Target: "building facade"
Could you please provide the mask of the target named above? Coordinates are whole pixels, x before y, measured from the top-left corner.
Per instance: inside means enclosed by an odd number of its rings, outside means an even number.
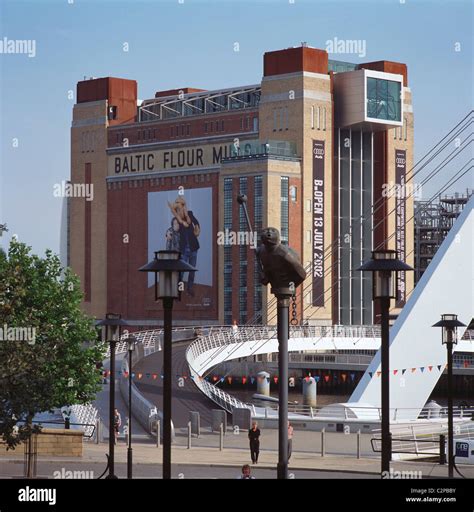
[[[248,230],[245,216],[235,197],[245,193],[251,223],[257,234],[265,225],[279,228],[282,241],[298,252],[309,276],[298,290],[292,310],[297,321],[312,324],[371,324],[378,319],[372,307],[371,277],[355,270],[374,248],[398,249],[401,258],[413,265],[413,198],[393,193],[409,181],[413,160],[413,115],[406,65],[385,60],[358,65],[330,60],[326,51],[303,46],[265,53],[262,79],[259,84],[212,91],[187,88],[157,92],[154,98],[137,103],[137,82],[114,77],[79,81],[71,133],[71,182],[94,184],[94,201],[71,198],[69,220],[71,268],[81,277],[85,310],[99,318],[111,311],[142,324],[161,322],[161,304],[154,301],[153,280],[137,270],[160,249],[176,249],[199,270],[193,275],[182,276],[186,286],[176,307],[176,321],[185,324],[276,323],[276,303],[269,289],[259,283],[259,266],[254,254],[257,241]],[[399,284],[399,299],[392,308],[400,308],[413,287],[413,276],[408,274]]]

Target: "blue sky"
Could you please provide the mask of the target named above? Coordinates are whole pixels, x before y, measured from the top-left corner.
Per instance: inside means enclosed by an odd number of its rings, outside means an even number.
[[[297,45],[303,41],[323,49],[330,38],[366,40],[367,54],[363,59],[353,55],[334,55],[329,58],[358,62],[384,59],[405,62],[408,66],[409,85],[412,89],[415,115],[415,154],[419,159],[471,109],[473,104],[472,3],[460,1],[375,0],[371,1],[311,1],[293,0],[237,1],[173,0],[169,1],[61,0],[42,1],[0,0],[0,38],[36,40],[36,56],[0,54],[1,172],[0,181],[0,222],[7,222],[10,230],[1,240],[4,247],[13,233],[41,254],[47,248],[59,251],[61,200],[53,196],[53,185],[69,177],[70,153],[69,134],[74,97],[68,95],[85,76],[115,76],[138,80],[140,99],[153,97],[156,90],[189,86],[210,89],[260,82],[264,52]],[[456,185],[456,190],[472,186],[472,174]],[[434,192],[449,176],[445,173],[425,193]],[[240,52],[234,52],[234,42],[239,42]],[[129,43],[129,52],[123,52],[123,43]],[[455,43],[460,43],[462,51],[455,51]],[[468,153],[458,161],[464,165]],[[18,139],[18,147],[13,147],[13,139]]]

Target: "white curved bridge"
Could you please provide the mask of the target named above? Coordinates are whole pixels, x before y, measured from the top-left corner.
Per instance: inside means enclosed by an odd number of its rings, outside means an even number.
[[[446,349],[441,344],[439,330],[431,327],[440,317],[441,313],[456,313],[467,325],[474,316],[474,275],[473,271],[474,251],[473,235],[474,231],[474,196],[472,196],[438,251],[390,331],[391,369],[433,367],[446,365]],[[208,397],[230,412],[235,407],[251,408],[255,417],[268,413],[268,409],[258,408],[240,401],[201,378],[208,369],[224,361],[263,353],[278,352],[278,346],[276,330],[268,327],[246,327],[233,334],[231,328],[222,328],[200,338],[189,346],[186,356],[194,382]],[[380,333],[375,326],[296,327],[290,330],[289,351],[323,350],[380,349]],[[402,376],[391,371],[390,403],[392,420],[414,421],[418,418],[439,378],[440,372],[408,372]],[[348,417],[370,420],[379,418],[380,398],[380,381],[370,376],[380,370],[380,353],[378,352],[347,404],[335,404],[321,410],[316,415]],[[455,350],[465,352],[474,352],[474,342],[469,338],[460,340]]]

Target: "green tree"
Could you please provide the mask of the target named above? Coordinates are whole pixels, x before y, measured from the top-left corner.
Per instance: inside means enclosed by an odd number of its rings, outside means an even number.
[[[93,400],[100,387],[100,373],[95,364],[103,359],[105,351],[104,345],[96,341],[97,336],[92,319],[81,311],[82,294],[77,276],[69,269],[63,269],[57,256],[47,251],[44,259],[30,253],[32,248],[12,239],[6,256],[0,256],[0,329],[3,335],[0,339],[0,435],[9,447],[13,447],[30,436],[32,429],[31,420],[35,414],[74,404],[84,404]]]

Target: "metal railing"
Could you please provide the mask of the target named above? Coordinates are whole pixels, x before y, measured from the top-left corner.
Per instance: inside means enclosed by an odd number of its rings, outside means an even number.
[[[213,360],[216,355],[216,350],[220,352],[232,345],[239,345],[243,343],[251,343],[249,350],[254,351],[256,346],[277,336],[277,326],[267,326],[257,325],[251,326],[239,327],[235,329],[230,326],[212,326],[205,334],[198,337],[186,350],[186,359],[190,369],[191,377],[199,389],[213,401],[229,412],[236,408],[250,408],[253,412],[253,416],[257,415],[255,406],[237,399],[206,380],[202,376],[207,369],[213,365]],[[348,326],[334,325],[332,326],[290,326],[290,349],[291,347],[291,338],[346,338],[351,341],[347,348],[353,348],[353,338],[380,338],[380,326]],[[207,352],[211,352],[206,360],[200,363],[200,368],[195,368],[195,360]],[[266,413],[263,407],[261,412]]]

